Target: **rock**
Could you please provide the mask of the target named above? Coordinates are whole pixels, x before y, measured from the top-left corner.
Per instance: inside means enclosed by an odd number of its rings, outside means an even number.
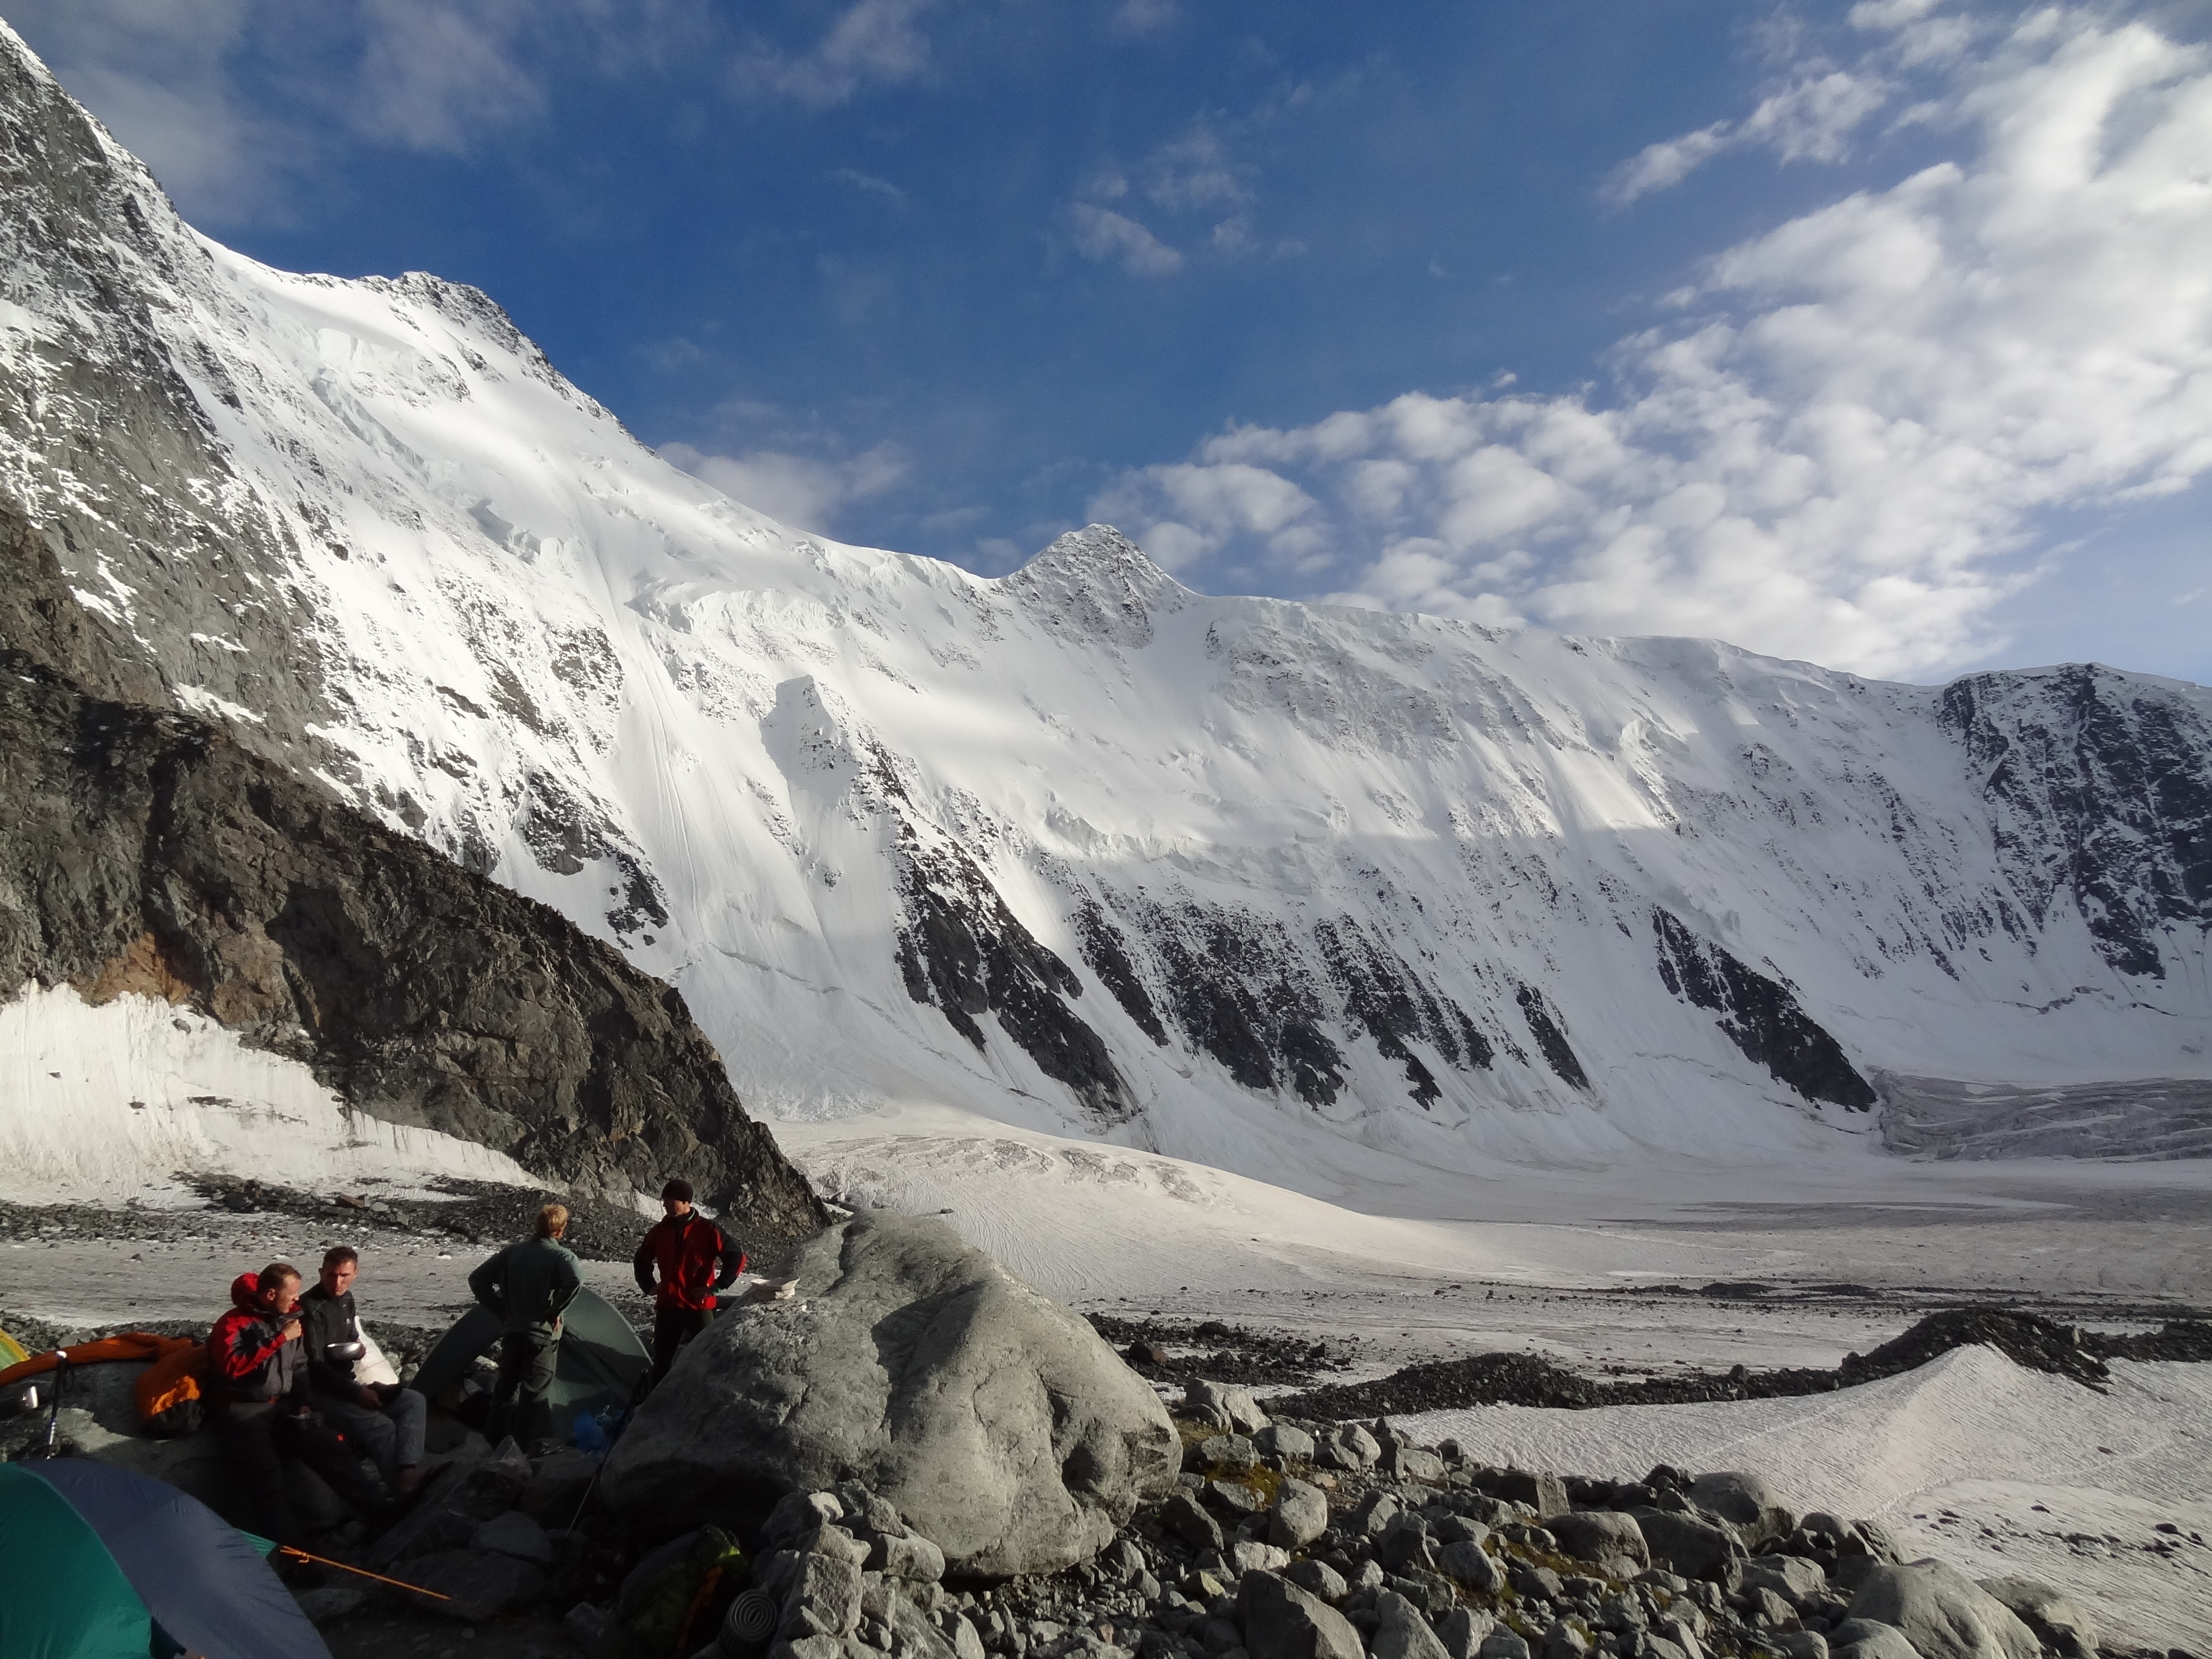
[[[1244,1642],[1252,1659],[1365,1659],[1364,1648],[1357,1632],[1342,1614],[1314,1595],[1273,1572],[1254,1572],[1245,1575],[1238,1587],[1237,1608],[1243,1626]]]
[[[1442,1481],[1445,1473],[1445,1465],[1440,1457],[1425,1449],[1408,1444],[1401,1444],[1393,1449],[1386,1464],[1391,1473],[1401,1479],[1429,1482]]]
[[[461,1549],[441,1551],[410,1559],[405,1577],[411,1586],[446,1598],[404,1597],[416,1607],[468,1624],[481,1623],[537,1601],[546,1593],[547,1576],[536,1566],[509,1556]]]
[[[1852,1522],[1852,1531],[1867,1553],[1885,1563],[1901,1563],[1904,1559],[1902,1548],[1893,1534],[1880,1522],[1869,1519],[1861,1519]]]
[[[1118,1540],[1101,1554],[1094,1564],[1096,1570],[1106,1575],[1114,1582],[1126,1586],[1134,1583],[1146,1571],[1146,1559],[1143,1553],[1132,1540],[1125,1537]]]
[[[1257,1431],[1254,1437],[1255,1442],[1262,1450],[1286,1459],[1310,1461],[1314,1457],[1316,1447],[1313,1436],[1304,1430],[1291,1425],[1276,1423]]]
[[[1341,1601],[1351,1591],[1346,1579],[1334,1568],[1323,1561],[1306,1559],[1293,1562],[1285,1570],[1285,1576],[1293,1583],[1324,1601],[1333,1604]]]
[[[1547,1523],[1564,1553],[1582,1560],[1597,1562],[1608,1556],[1626,1557],[1639,1567],[1650,1565],[1650,1554],[1642,1530],[1632,1516],[1607,1510],[1578,1510],[1553,1516]]]
[[[1328,1526],[1329,1515],[1326,1498],[1320,1489],[1301,1480],[1285,1479],[1269,1515],[1268,1541],[1286,1549],[1300,1549],[1321,1536]]]
[[[1826,1636],[1817,1632],[1802,1629],[1768,1633],[1765,1639],[1782,1651],[1787,1659],[1828,1659],[1829,1649]]]
[[[1546,1519],[1571,1511],[1571,1504],[1563,1482],[1556,1475],[1515,1469],[1495,1472],[1484,1484],[1494,1495],[1511,1502],[1525,1504],[1534,1509],[1540,1517]]]
[[[2038,1659],[2041,1648],[2033,1632],[2001,1601],[1954,1569],[1935,1560],[1924,1560],[1904,1565],[1878,1565],[1866,1576],[1848,1607],[1848,1620],[1871,1619],[1894,1626],[1924,1659]]]
[[[339,1622],[358,1613],[368,1601],[368,1589],[351,1583],[327,1585],[296,1593],[295,1599],[303,1615],[319,1627]]]
[[[1402,1573],[1413,1567],[1433,1569],[1437,1564],[1431,1548],[1427,1524],[1419,1515],[1408,1512],[1395,1516],[1385,1528],[1376,1543],[1376,1555],[1388,1571]]]
[[[554,1553],[551,1540],[540,1523],[519,1510],[509,1510],[477,1526],[469,1542],[472,1549],[507,1556],[543,1567],[550,1567]]]
[[[1457,1603],[1458,1592],[1452,1582],[1432,1571],[1416,1567],[1409,1569],[1404,1575],[1392,1577],[1387,1580],[1389,1589],[1405,1597],[1432,1620],[1443,1616]]]
[[[2088,1613],[2066,1595],[2039,1582],[2014,1577],[1979,1580],[1979,1587],[2003,1605],[2033,1632],[2045,1649],[2064,1659],[2094,1659],[2100,1645],[2094,1623]]]
[[[1185,1385],[1185,1413],[1193,1415],[1209,1409],[1224,1413],[1231,1426],[1243,1434],[1255,1434],[1268,1427],[1271,1421],[1248,1390],[1195,1379]]]
[[[953,1643],[934,1626],[906,1595],[895,1595],[890,1598],[886,1622],[890,1632],[890,1648],[905,1659],[957,1659]]]
[[[1437,1555],[1437,1565],[1439,1572],[1479,1593],[1493,1594],[1504,1584],[1504,1574],[1497,1561],[1479,1542],[1464,1540],[1447,1545]]]
[[[588,1654],[595,1648],[605,1632],[608,1619],[606,1609],[589,1602],[577,1602],[562,1619],[562,1630],[576,1647]]]
[[[955,1659],[985,1659],[985,1650],[981,1637],[971,1620],[963,1615],[953,1613],[947,1621],[947,1635],[952,1645]]]
[[[1827,1633],[1832,1659],[1919,1659],[1919,1655],[1903,1632],[1889,1624],[1865,1618],[1848,1618]]]
[[[1485,1638],[1478,1651],[1478,1659],[1530,1659],[1530,1652],[1527,1642],[1516,1632],[1502,1626],[1492,1629]]]
[[[1487,1613],[1462,1606],[1453,1608],[1435,1626],[1436,1633],[1449,1659],[1474,1659],[1480,1647],[1495,1626],[1494,1617]]]
[[[1176,1433],[1158,1398],[1083,1320],[1022,1284],[939,1221],[872,1212],[828,1228],[799,1247],[792,1263],[799,1290],[793,1299],[745,1305],[695,1339],[684,1364],[652,1394],[609,1455],[601,1490],[616,1511],[664,1528],[708,1518],[766,1515],[782,1495],[857,1478],[943,1551],[949,1571],[979,1577],[1055,1571],[1095,1555],[1141,1501],[1170,1490],[1178,1462]]]
[[[779,1637],[793,1640],[811,1636],[846,1637],[856,1630],[862,1614],[863,1571],[856,1563],[831,1555],[812,1554],[805,1557],[799,1574],[785,1593],[783,1613],[778,1627]]]
[[[480,1524],[514,1508],[533,1474],[529,1461],[509,1442],[498,1453],[453,1463],[432,1480],[414,1507],[369,1548],[364,1564],[372,1570],[384,1572],[392,1563],[418,1555],[463,1548]]]
[[[1745,1565],[1741,1577],[1741,1589],[1764,1589],[1772,1591],[1797,1607],[1827,1594],[1827,1575],[1817,1562],[1803,1558],[1776,1555],[1754,1558]]]
[[[1208,1481],[1201,1491],[1205,1500],[1234,1519],[1240,1520],[1258,1511],[1262,1504],[1259,1488],[1241,1480],[1223,1479]]]
[[[779,1640],[768,1650],[767,1659],[848,1659],[846,1645],[841,1638],[827,1636],[814,1636],[792,1640]]]
[[[1404,1596],[1387,1589],[1377,1594],[1375,1610],[1380,1624],[1368,1648],[1373,1659],[1450,1659],[1447,1650],[1420,1611]]]
[[[1754,1550],[1771,1539],[1786,1536],[1796,1527],[1795,1516],[1764,1479],[1757,1475],[1736,1471],[1700,1474],[1692,1482],[1688,1495],[1695,1505],[1730,1522],[1747,1550]]]
[[[868,1563],[890,1577],[915,1584],[939,1583],[944,1577],[947,1565],[943,1552],[932,1540],[913,1534],[899,1537],[878,1538],[871,1547]]]
[[[1554,1620],[1546,1632],[1541,1649],[1542,1659],[1582,1659],[1589,1652],[1589,1644],[1579,1631],[1565,1619]]]
[[[1740,1592],[1739,1602],[1745,1623],[1753,1628],[1768,1631],[1793,1628],[1797,1625],[1796,1610],[1792,1603],[1771,1589],[1745,1587]]]
[[[1160,1523],[1194,1550],[1221,1549],[1224,1538],[1220,1526],[1190,1492],[1179,1491],[1170,1495],[1159,1511]]]
[[[836,1523],[845,1518],[842,1504],[833,1492],[793,1491],[783,1496],[773,1507],[761,1528],[761,1541],[766,1548],[796,1548],[823,1526]]]
[[[1731,1586],[1740,1576],[1747,1553],[1734,1531],[1687,1515],[1640,1509],[1630,1512],[1645,1541],[1652,1564],[1689,1578]]]
[[[1289,1565],[1290,1559],[1287,1551],[1272,1545],[1241,1540],[1230,1545],[1225,1553],[1231,1571],[1240,1577],[1248,1571],[1279,1571]]]
[[[1211,1437],[1193,1449],[1199,1469],[1218,1468],[1241,1472],[1256,1468],[1260,1461],[1259,1450],[1252,1440],[1241,1434]]]
[[[576,1518],[600,1467],[600,1455],[569,1449],[533,1461],[533,1473],[516,1503],[516,1508],[542,1524],[565,1528]]]
[[[1348,1423],[1337,1425],[1320,1437],[1315,1455],[1316,1461],[1333,1468],[1355,1471],[1372,1468],[1381,1460],[1381,1446],[1361,1425]]]
[[[1564,1592],[1564,1583],[1559,1575],[1549,1567],[1511,1557],[1505,1565],[1506,1577],[1514,1591],[1523,1598],[1557,1601]]]

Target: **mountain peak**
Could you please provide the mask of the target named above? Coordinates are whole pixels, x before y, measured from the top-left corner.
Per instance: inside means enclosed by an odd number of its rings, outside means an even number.
[[[1153,615],[1180,610],[1192,594],[1111,525],[1092,524],[1060,536],[1004,581],[1002,585],[1053,627],[1104,637],[1118,645],[1139,648],[1152,642]]]

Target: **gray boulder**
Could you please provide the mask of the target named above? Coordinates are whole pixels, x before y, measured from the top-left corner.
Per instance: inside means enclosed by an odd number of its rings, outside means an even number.
[[[2100,1641],[2091,1616],[2069,1597],[2040,1582],[2013,1577],[1979,1580],[1980,1587],[2008,1608],[2035,1634],[2045,1648],[2065,1659],[2094,1659]]]
[[[1434,1627],[1449,1659],[1474,1659],[1486,1638],[1496,1626],[1495,1618],[1490,1613],[1462,1606],[1454,1607]]]
[[[1831,1659],[1920,1659],[1915,1649],[1900,1631],[1886,1623],[1865,1618],[1849,1618],[1828,1632]]]
[[[1374,1467],[1381,1459],[1382,1448],[1372,1434],[1358,1423],[1340,1424],[1320,1437],[1314,1460],[1327,1466],[1348,1470],[1359,1470]]]
[[[536,1565],[508,1556],[462,1549],[435,1552],[409,1561],[405,1577],[411,1587],[432,1593],[428,1596],[404,1595],[402,1599],[414,1607],[470,1624],[480,1623],[538,1601],[545,1595],[547,1577]]]
[[[1644,1534],[1635,1519],[1627,1514],[1607,1510],[1571,1511],[1552,1517],[1547,1523],[1564,1553],[1578,1559],[1603,1564],[1610,1559],[1626,1559],[1639,1569],[1649,1566],[1651,1558]]]
[[[1827,1575],[1817,1562],[1801,1557],[1776,1555],[1756,1558],[1747,1563],[1741,1576],[1743,1590],[1765,1589],[1772,1591],[1797,1607],[1827,1593]]]
[[[1262,1450],[1285,1458],[1310,1461],[1314,1457],[1316,1448],[1313,1436],[1304,1430],[1291,1425],[1275,1423],[1256,1432],[1253,1437]]]
[[[1709,1581],[1731,1589],[1740,1577],[1747,1553],[1735,1531],[1688,1515],[1640,1508],[1630,1512],[1646,1543],[1652,1564],[1686,1578]]]
[[[1293,1561],[1285,1571],[1285,1576],[1299,1587],[1330,1603],[1340,1602],[1350,1592],[1350,1588],[1343,1576],[1325,1562],[1312,1559]]]
[[[1550,1518],[1570,1511],[1571,1505],[1563,1481],[1555,1474],[1510,1468],[1491,1476],[1482,1483],[1497,1497],[1530,1506],[1547,1522]]]
[[[1422,1613],[1406,1597],[1387,1589],[1376,1595],[1375,1609],[1379,1623],[1369,1649],[1373,1659],[1449,1659],[1449,1655]]]
[[[544,1528],[536,1520],[519,1510],[510,1510],[480,1524],[471,1538],[471,1549],[505,1556],[550,1568],[554,1556],[553,1545]]]
[[[1518,1633],[1505,1626],[1497,1626],[1486,1636],[1478,1652],[1478,1659],[1531,1659],[1528,1644]]]
[[[841,1638],[855,1632],[860,1621],[865,1586],[862,1569],[854,1562],[836,1555],[810,1554],[805,1557],[799,1573],[785,1592],[784,1608],[777,1635],[792,1641],[818,1635]]]
[[[1184,1401],[1186,1414],[1199,1415],[1211,1408],[1224,1414],[1231,1426],[1239,1433],[1251,1435],[1269,1427],[1270,1420],[1249,1391],[1240,1388],[1226,1387],[1202,1380],[1194,1380],[1186,1385]]]
[[[1445,1576],[1479,1593],[1493,1594],[1504,1583],[1504,1572],[1496,1559],[1488,1553],[1478,1540],[1462,1540],[1447,1545],[1437,1555],[1437,1570]]]
[[[1220,1525],[1188,1491],[1177,1491],[1160,1507],[1160,1523],[1195,1550],[1219,1550],[1224,1545],[1224,1534]]]
[[[1366,1659],[1359,1634],[1340,1613],[1280,1576],[1269,1572],[1246,1573],[1239,1586],[1237,1606],[1250,1659]]]
[[[1283,1480],[1269,1516],[1268,1542],[1287,1549],[1299,1549],[1320,1537],[1328,1526],[1328,1510],[1325,1496],[1319,1488],[1293,1478]]]
[[[1156,1395],[1082,1320],[1016,1279],[940,1222],[871,1212],[825,1230],[800,1246],[792,1264],[798,1287],[792,1299],[744,1304],[694,1340],[684,1363],[647,1400],[608,1457],[600,1490],[617,1512],[659,1530],[714,1518],[743,1522],[766,1515],[780,1498],[855,1480],[891,1503],[910,1528],[939,1545],[951,1571],[982,1577],[1055,1571],[1097,1554],[1142,1500],[1169,1490],[1180,1462],[1176,1431]]]
[[[1897,1629],[1923,1659],[2039,1659],[2040,1646],[2034,1633],[2001,1601],[1955,1569],[1931,1559],[1903,1565],[1879,1565],[1864,1577],[1847,1610],[1847,1620],[1875,1620]]]
[[[1786,1536],[1796,1528],[1796,1517],[1763,1477],[1739,1471],[1699,1474],[1692,1484],[1687,1495],[1697,1506],[1730,1522],[1748,1551],[1772,1539]]]

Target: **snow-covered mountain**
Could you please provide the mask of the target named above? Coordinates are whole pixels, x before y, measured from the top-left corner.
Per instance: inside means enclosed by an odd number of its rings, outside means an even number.
[[[476,870],[550,903],[679,988],[755,1110],[815,1118],[915,1099],[1152,1146],[1312,1190],[1373,1152],[1449,1170],[1504,1158],[1804,1152],[1876,1132],[1917,1150],[2202,1151],[2212,1093],[2212,692],[2094,666],[1975,675],[1942,689],[1884,684],[1695,640],[1574,638],[1187,591],[1104,526],[1067,534],[1008,579],[789,532],[660,460],[561,375],[484,295],[423,275],[348,281],[274,271],[196,235],[145,174],[0,27],[0,486],[46,533],[94,629],[172,698]],[[2029,1125],[2019,1136],[1981,1134],[1983,1101]]]

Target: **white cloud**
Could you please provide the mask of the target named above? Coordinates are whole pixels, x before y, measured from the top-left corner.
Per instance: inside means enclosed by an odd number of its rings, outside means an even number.
[[[827,108],[848,103],[865,90],[912,82],[926,76],[932,64],[929,42],[919,22],[935,6],[936,0],[855,0],[812,48],[794,56],[761,46],[741,55],[732,68],[739,89],[755,94],[786,97],[812,108]]]
[[[1076,203],[1069,208],[1077,250],[1085,258],[1098,262],[1118,261],[1130,275],[1152,276],[1173,274],[1182,267],[1184,257],[1176,249],[1163,243],[1144,225],[1124,215],[1086,203]]]
[[[2081,13],[2043,13],[1947,75],[1936,128],[1955,135],[1955,159],[1781,224],[1707,262],[1685,324],[1626,338],[1614,349],[1614,396],[1410,395],[1293,429],[1236,428],[1205,443],[1188,463],[1131,472],[1097,500],[1165,563],[1328,561],[1336,599],[1595,632],[1693,634],[1881,674],[1941,672],[1988,651],[1991,608],[2027,579],[2041,515],[2181,489],[2212,465],[2212,57],[2144,26]],[[1793,143],[1826,129],[1815,111]]]
[[[884,493],[902,481],[910,468],[907,457],[897,447],[886,441],[848,459],[824,460],[770,449],[752,450],[736,456],[714,455],[679,442],[663,445],[659,453],[673,465],[714,486],[728,496],[790,526],[822,534],[830,534],[839,512],[849,503]]]
[[[355,122],[366,136],[403,148],[428,152],[465,153],[479,133],[536,117],[546,108],[545,91],[514,59],[515,40],[535,10],[514,0],[486,0],[462,9],[435,0],[363,0],[359,14],[364,36]]]
[[[1220,136],[1205,123],[1198,123],[1176,138],[1158,146],[1146,161],[1146,194],[1158,205],[1174,211],[1235,209],[1253,199],[1249,180],[1255,169],[1232,160]]]
[[[1845,159],[1851,134],[1888,99],[1889,89],[1882,81],[1867,75],[1817,65],[1802,69],[1792,81],[1762,99],[1749,116],[1738,124],[1723,121],[1650,146],[1617,167],[1600,188],[1602,196],[1622,206],[1648,193],[1673,186],[1717,155],[1732,149],[1754,146],[1773,149],[1784,161],[1807,160],[1832,162]]]
[[[1129,37],[1139,37],[1164,32],[1179,20],[1178,9],[1173,0],[1122,0],[1112,13],[1109,26],[1115,33]]]

